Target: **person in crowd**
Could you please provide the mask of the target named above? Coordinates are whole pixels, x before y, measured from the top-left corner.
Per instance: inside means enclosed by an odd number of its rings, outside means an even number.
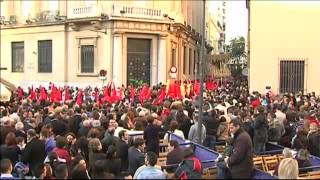
[[[133,178],[136,179],[166,179],[166,175],[161,171],[162,170],[155,167],[155,166],[157,162],[157,154],[151,151],[150,151],[146,153],[145,162],[145,166],[142,166],[137,169],[135,173]]]
[[[175,140],[170,140],[168,144],[168,151],[166,164],[168,167],[166,169],[167,172],[170,173],[174,173],[177,167],[177,164],[181,163],[183,159],[183,151],[180,147],[179,143]]]
[[[226,141],[229,137],[229,127],[227,121],[226,123],[226,118],[223,116],[220,117],[220,121],[217,131],[217,137],[218,141]]]
[[[79,164],[75,166],[72,171],[71,178],[74,179],[90,179],[87,173],[86,167],[80,164]]]
[[[144,138],[146,146],[146,150],[149,151],[151,151],[157,154],[159,154],[159,142],[160,144],[159,135],[160,130],[161,132],[161,127],[157,124],[157,120],[155,120],[153,116],[149,115],[148,117],[147,115],[147,120],[148,124],[145,130],[144,131]]]
[[[15,132],[16,137],[23,137],[26,143],[27,139],[27,135],[24,130],[24,126],[22,122],[18,122],[15,126],[16,131]]]
[[[66,164],[59,164],[55,169],[55,178],[58,179],[68,179],[68,168]]]
[[[0,153],[1,159],[5,159],[5,158],[10,160],[13,166],[19,161],[19,156],[21,155],[21,151],[19,147],[17,146],[16,137],[14,133],[13,132],[9,132],[11,133],[8,133],[5,140],[5,144],[0,147]]]
[[[299,169],[309,167],[313,166],[312,165],[309,159],[309,152],[305,149],[300,149],[297,154],[295,159],[297,160]],[[299,170],[299,174],[303,174],[308,172],[309,171],[305,169],[303,170]]]
[[[308,149],[310,153],[310,154],[315,156],[320,157],[320,147],[319,145],[320,133],[316,124],[317,123],[311,123],[309,132],[307,136],[308,144]]]
[[[112,174],[108,173],[105,169],[106,169],[105,166],[105,161],[103,160],[98,160],[94,162],[93,170],[92,175],[92,179],[115,179],[115,176]]]
[[[56,146],[56,141],[54,139],[53,135],[50,135],[50,132],[48,128],[44,127],[43,127],[40,133],[40,139],[44,141],[45,143],[45,151],[47,156]]]
[[[117,157],[121,159],[121,166],[120,170],[123,171],[127,171],[128,169],[128,151],[129,147],[128,143],[129,137],[127,130],[123,130],[119,132],[119,140],[116,145],[116,153]]]
[[[248,179],[252,178],[253,174],[253,155],[252,142],[250,137],[249,134],[242,129],[240,120],[236,119],[233,119],[230,124],[230,128],[231,136],[233,137],[233,141],[232,146],[233,146],[233,150],[231,155],[226,157],[225,158],[224,160],[231,173],[232,178],[243,178]]]
[[[202,173],[202,167],[201,163],[199,159],[195,157],[193,148],[192,146],[187,148],[186,148],[183,153],[183,157],[184,156],[183,160],[179,165],[176,170],[174,176],[176,177],[174,178],[185,179],[201,179]]]
[[[293,156],[291,150],[288,148],[284,148],[282,154],[284,159],[287,158],[293,158]],[[275,166],[273,175],[276,176],[278,176],[278,171],[279,165],[282,160]]]
[[[170,122],[169,132],[170,132],[182,138],[183,139],[185,139],[184,134],[180,129],[179,131],[179,125],[177,121],[175,120],[174,120]],[[169,138],[169,133],[166,133],[164,137],[165,142],[166,141],[167,141],[171,140]]]
[[[82,136],[87,137],[89,131],[91,127],[91,124],[89,120],[85,120],[82,122],[82,126],[80,126],[80,127],[77,134],[77,138],[82,137]]]
[[[36,168],[39,167],[40,163],[41,165],[45,159],[46,156],[45,151],[45,145],[43,141],[38,138],[36,133],[34,129],[29,129],[27,132],[27,143],[25,148],[22,153],[21,160],[23,163],[28,164],[32,175],[35,175]]]
[[[88,144],[89,150],[89,172],[91,173],[94,166],[95,161],[100,160],[106,160],[106,154],[102,152],[102,146],[99,139],[98,138],[94,138],[90,140]]]
[[[185,114],[183,110],[178,110],[177,114],[176,115],[176,121],[178,122],[179,126],[179,130],[181,130],[182,131],[184,136],[182,137],[187,138],[188,136],[191,125],[191,122],[189,117]]]
[[[296,134],[292,139],[292,149],[297,150],[295,151],[299,151],[301,149],[307,149],[308,143],[307,135],[306,132],[305,132],[303,127],[298,127],[296,130]]]
[[[67,140],[66,138],[62,136],[58,136],[56,139],[56,147],[51,151],[57,154],[59,158],[63,159],[65,160],[67,165],[69,166],[67,167],[71,167],[71,157],[68,150],[66,148],[67,144]]]
[[[258,113],[259,113],[255,119],[253,127],[254,127],[254,134],[253,138],[254,152],[257,154],[261,153],[265,151],[265,147],[268,140],[268,128],[269,130],[268,122],[266,118],[264,107],[260,106],[258,108]]]
[[[281,179],[298,179],[299,172],[298,165],[298,161],[292,158],[286,158],[282,160],[279,165],[279,174],[278,178]]]
[[[205,139],[206,133],[206,129],[204,125],[202,124],[201,138],[201,142],[198,141],[200,141],[198,136],[198,131],[201,131],[198,128],[198,112],[194,112],[193,119],[195,123],[191,126],[189,133],[188,138],[190,141],[202,144],[203,140]]]
[[[269,112],[271,113],[268,113],[268,120],[269,124],[268,137],[269,142],[276,144],[278,144],[280,142],[281,136],[286,132],[284,132],[285,130],[283,125],[273,112]]]
[[[68,125],[69,131],[75,134],[78,134],[79,128],[80,130],[80,125],[83,120],[81,114],[81,108],[79,107],[75,107],[74,109],[75,113],[70,119]]]
[[[121,166],[121,159],[116,157],[116,147],[114,145],[110,145],[108,148],[106,156],[106,163],[105,168],[106,166],[107,172],[108,172],[112,174],[116,177],[118,178],[120,176]]]
[[[203,122],[206,129],[206,137],[204,140],[203,145],[211,149],[215,149],[216,139],[217,134],[217,130],[219,126],[219,121],[216,116],[216,111],[214,110],[209,111],[209,106],[207,103],[204,107],[204,110],[210,112],[204,112],[203,117]]]
[[[1,165],[1,174],[0,179],[17,179],[13,177],[12,172],[13,168],[12,164],[10,160],[5,158],[1,158],[0,167]]]
[[[231,178],[230,172],[224,160],[226,157],[230,157],[232,153],[233,149],[233,145],[232,147],[233,142],[233,138],[231,136],[230,138],[226,140],[226,145],[223,154],[217,158],[217,179],[226,179]]]
[[[141,138],[136,138],[134,141],[133,147],[132,145],[128,150],[128,169],[131,175],[134,176],[135,172],[138,168],[144,164],[145,155],[144,154],[145,143],[143,139]]]

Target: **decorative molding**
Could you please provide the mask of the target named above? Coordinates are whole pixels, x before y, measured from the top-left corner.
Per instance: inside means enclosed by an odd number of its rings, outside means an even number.
[[[101,30],[102,28],[101,21],[92,21],[90,22],[96,30]]]
[[[69,25],[71,28],[72,29],[76,31],[79,31],[80,29],[79,25],[75,23],[69,23]]]

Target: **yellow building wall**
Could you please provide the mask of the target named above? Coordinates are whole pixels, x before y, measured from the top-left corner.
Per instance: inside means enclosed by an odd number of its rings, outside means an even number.
[[[319,44],[320,40],[320,2],[299,2],[285,1],[281,2],[267,1],[250,1],[250,67],[249,76],[250,92],[257,90],[258,91],[264,93],[265,91],[265,86],[270,85],[275,92],[279,92],[280,80],[279,60],[282,59],[286,60],[297,59],[306,59],[307,65],[305,68],[305,80],[304,89],[308,92],[315,91],[318,95],[320,92],[320,75],[319,71],[320,65],[320,48]]]
[[[63,83],[65,79],[65,55],[64,57],[66,51],[64,33],[64,25],[58,25],[56,26],[51,26],[49,30],[47,27],[36,27],[22,28],[1,30],[1,67],[7,67],[7,70],[1,70],[1,77],[17,85],[25,85],[29,83],[38,82],[46,82],[55,81]],[[38,73],[38,40],[52,40],[52,73]],[[24,72],[12,72],[11,60],[11,42],[15,42],[18,41],[24,41]]]

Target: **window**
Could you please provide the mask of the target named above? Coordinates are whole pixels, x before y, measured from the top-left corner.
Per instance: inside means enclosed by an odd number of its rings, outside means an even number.
[[[42,41],[38,41],[38,72],[43,73],[48,73],[52,72],[52,40],[40,40]]]
[[[172,49],[172,55],[171,59],[172,57],[171,62],[172,60],[171,65],[174,66],[176,65],[176,49]]]
[[[94,71],[94,45],[81,45],[81,73],[93,73]]]
[[[304,78],[305,62],[303,61],[290,61],[282,60],[284,61],[280,61],[280,93],[292,92],[296,92],[303,91],[304,89]]]
[[[24,42],[12,42],[12,72],[24,72]]]

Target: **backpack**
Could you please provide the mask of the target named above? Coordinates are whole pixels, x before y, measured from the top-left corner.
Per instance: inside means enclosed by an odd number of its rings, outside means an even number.
[[[178,178],[181,179],[201,179],[202,173],[202,169],[200,160],[195,157],[191,157],[191,158],[185,160],[181,163],[176,172]]]

